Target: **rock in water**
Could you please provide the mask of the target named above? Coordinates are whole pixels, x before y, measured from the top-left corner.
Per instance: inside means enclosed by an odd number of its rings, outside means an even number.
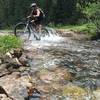
[[[14,52],[14,54],[13,55],[18,58],[20,58],[22,55],[22,50],[18,48],[19,49],[15,49]]]
[[[31,88],[28,90],[28,94],[29,96],[24,99],[26,100],[41,100],[41,93],[35,88]]]
[[[9,98],[12,100],[14,99],[10,97],[1,85],[0,87],[0,94],[4,94]]]

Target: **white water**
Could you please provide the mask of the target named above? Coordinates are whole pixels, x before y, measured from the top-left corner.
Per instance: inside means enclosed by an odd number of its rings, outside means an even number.
[[[48,42],[60,42],[64,39],[63,38],[58,36],[59,35],[51,34],[48,36],[43,37],[42,36],[41,41]]]
[[[30,39],[25,43],[25,47],[29,49],[31,49],[33,47],[37,48],[41,48],[51,46],[57,46],[57,44],[65,40],[63,39],[65,38],[58,36],[60,35],[56,35],[58,34],[54,31],[56,30],[53,30],[49,29],[49,35],[47,35],[43,37],[41,37],[41,40],[36,40],[33,34],[31,34]]]

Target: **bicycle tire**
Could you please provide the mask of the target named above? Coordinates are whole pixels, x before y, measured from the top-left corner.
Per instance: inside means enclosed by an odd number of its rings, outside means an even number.
[[[49,36],[50,35],[48,29],[45,27],[43,27],[41,31],[41,37]]]
[[[21,39],[25,40],[30,38],[31,32],[29,27],[30,26],[26,27],[26,24],[22,22],[21,22],[17,24],[16,23],[14,30],[14,34],[16,37],[20,37]]]

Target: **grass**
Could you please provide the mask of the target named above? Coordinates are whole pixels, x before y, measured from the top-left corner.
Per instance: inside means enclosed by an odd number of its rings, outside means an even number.
[[[7,35],[3,36],[0,36],[0,53],[4,53],[14,48],[20,48],[22,45],[22,41],[18,38],[12,35]]]
[[[88,24],[76,25],[70,25],[58,26],[54,28],[59,29],[70,30],[82,33],[85,33],[91,36],[95,35],[96,33],[96,26],[95,25],[91,23],[86,23]]]

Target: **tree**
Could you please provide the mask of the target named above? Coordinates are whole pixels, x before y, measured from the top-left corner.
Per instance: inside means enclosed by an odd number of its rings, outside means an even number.
[[[56,24],[62,23],[63,24],[69,23],[73,24],[77,23],[80,18],[84,17],[83,9],[87,6],[91,5],[89,4],[96,2],[94,3],[99,2],[100,4],[100,1],[98,0],[0,0],[0,24],[1,28],[3,26],[8,26],[13,25],[18,22],[24,17],[26,16],[30,5],[32,2],[36,2],[39,6],[40,7],[43,9],[46,15],[46,21],[47,23],[52,22]]]

